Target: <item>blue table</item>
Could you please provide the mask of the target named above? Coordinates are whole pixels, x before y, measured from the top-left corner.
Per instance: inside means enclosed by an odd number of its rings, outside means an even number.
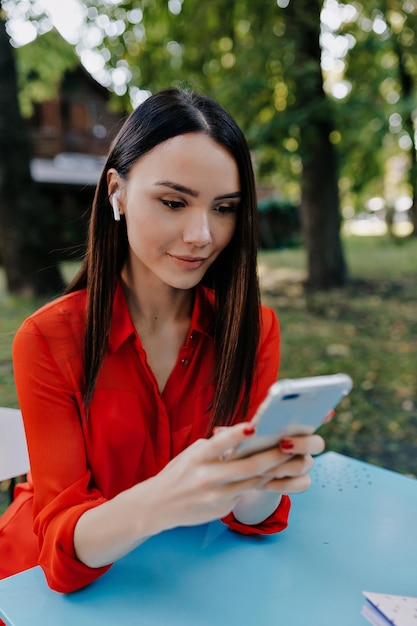
[[[156,626],[280,626],[365,626],[367,622],[360,614],[364,590],[412,596],[417,595],[417,480],[333,453],[326,453],[316,459],[311,490],[294,497],[289,528],[281,534],[269,537],[243,537],[228,530],[218,522],[191,528],[182,528],[167,532],[153,538],[113,566],[110,571],[87,588],[69,595],[53,592],[47,587],[41,569],[37,567],[0,582],[0,615],[9,626],[127,626],[133,625]]]

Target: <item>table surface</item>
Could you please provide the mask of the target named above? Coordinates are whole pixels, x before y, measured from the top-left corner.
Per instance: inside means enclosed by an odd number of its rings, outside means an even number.
[[[115,626],[141,625],[152,626],[210,626],[216,625],[263,626],[363,626],[367,623],[360,613],[364,601],[363,590],[409,596],[417,596],[417,480],[331,452],[318,456],[313,472],[313,485],[307,492],[294,496],[289,528],[281,534],[265,537],[245,537],[230,531],[220,522],[165,532],[149,540],[129,555],[118,562],[102,577],[86,588],[67,596],[54,592],[47,587],[41,568],[37,567],[0,582],[0,615],[9,626],[70,626]]]

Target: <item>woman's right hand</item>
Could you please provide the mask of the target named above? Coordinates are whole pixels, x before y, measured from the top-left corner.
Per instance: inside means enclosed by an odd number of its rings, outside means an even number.
[[[162,530],[179,526],[195,525],[219,519],[230,513],[243,493],[261,487],[265,482],[264,474],[277,465],[277,450],[246,458],[227,461],[231,451],[247,438],[253,436],[255,431],[250,423],[242,423],[231,427],[218,429],[212,438],[198,440],[178,455],[159,473],[151,479],[156,500],[154,504],[155,517],[160,520]]]
[[[220,430],[211,438],[198,440],[171,461],[156,475],[120,493],[113,498],[87,511],[79,519],[74,530],[74,544],[77,557],[88,566],[96,568],[110,564],[132,550],[149,537],[174,527],[196,525],[218,519],[230,513],[242,493],[256,488],[266,481],[262,474],[276,466],[276,459],[267,461],[264,457],[272,457],[266,453],[246,459],[226,461],[229,453],[248,437],[255,434],[251,424],[244,423]]]

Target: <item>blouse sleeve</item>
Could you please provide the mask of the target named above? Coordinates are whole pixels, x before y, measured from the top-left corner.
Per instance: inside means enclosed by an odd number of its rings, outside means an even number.
[[[102,503],[105,499],[99,491],[91,486],[90,473],[88,469],[79,404],[76,399],[75,386],[69,375],[71,358],[77,358],[67,329],[54,325],[48,331],[48,341],[30,317],[18,331],[13,344],[13,359],[16,388],[26,430],[34,489],[34,531],[38,537],[40,549],[39,563],[44,571],[50,587],[59,592],[69,592],[87,585],[106,571],[109,566],[95,569],[89,568],[77,559],[73,542],[74,528],[79,518],[85,511]],[[53,355],[50,348],[51,338],[54,346]]]
[[[266,396],[269,388],[277,379],[280,360],[280,330],[278,320],[273,310],[262,306],[262,314],[261,337],[254,382],[252,390],[248,415],[249,420],[253,417],[257,409]],[[255,525],[247,525],[237,521],[232,512],[221,520],[232,529],[242,534],[272,534],[284,530],[287,526],[291,503],[288,495],[283,495],[277,509],[264,521]]]

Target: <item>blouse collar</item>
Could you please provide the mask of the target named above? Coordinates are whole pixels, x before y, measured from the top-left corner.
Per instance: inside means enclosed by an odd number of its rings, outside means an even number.
[[[109,350],[113,352],[120,348],[123,343],[136,334],[135,327],[131,318],[126,299],[121,283],[120,281],[117,286],[113,303],[112,321],[111,326],[109,342]],[[214,307],[215,298],[213,291],[199,284],[195,289],[195,296],[190,327],[190,335],[197,332],[210,338],[213,338]]]

